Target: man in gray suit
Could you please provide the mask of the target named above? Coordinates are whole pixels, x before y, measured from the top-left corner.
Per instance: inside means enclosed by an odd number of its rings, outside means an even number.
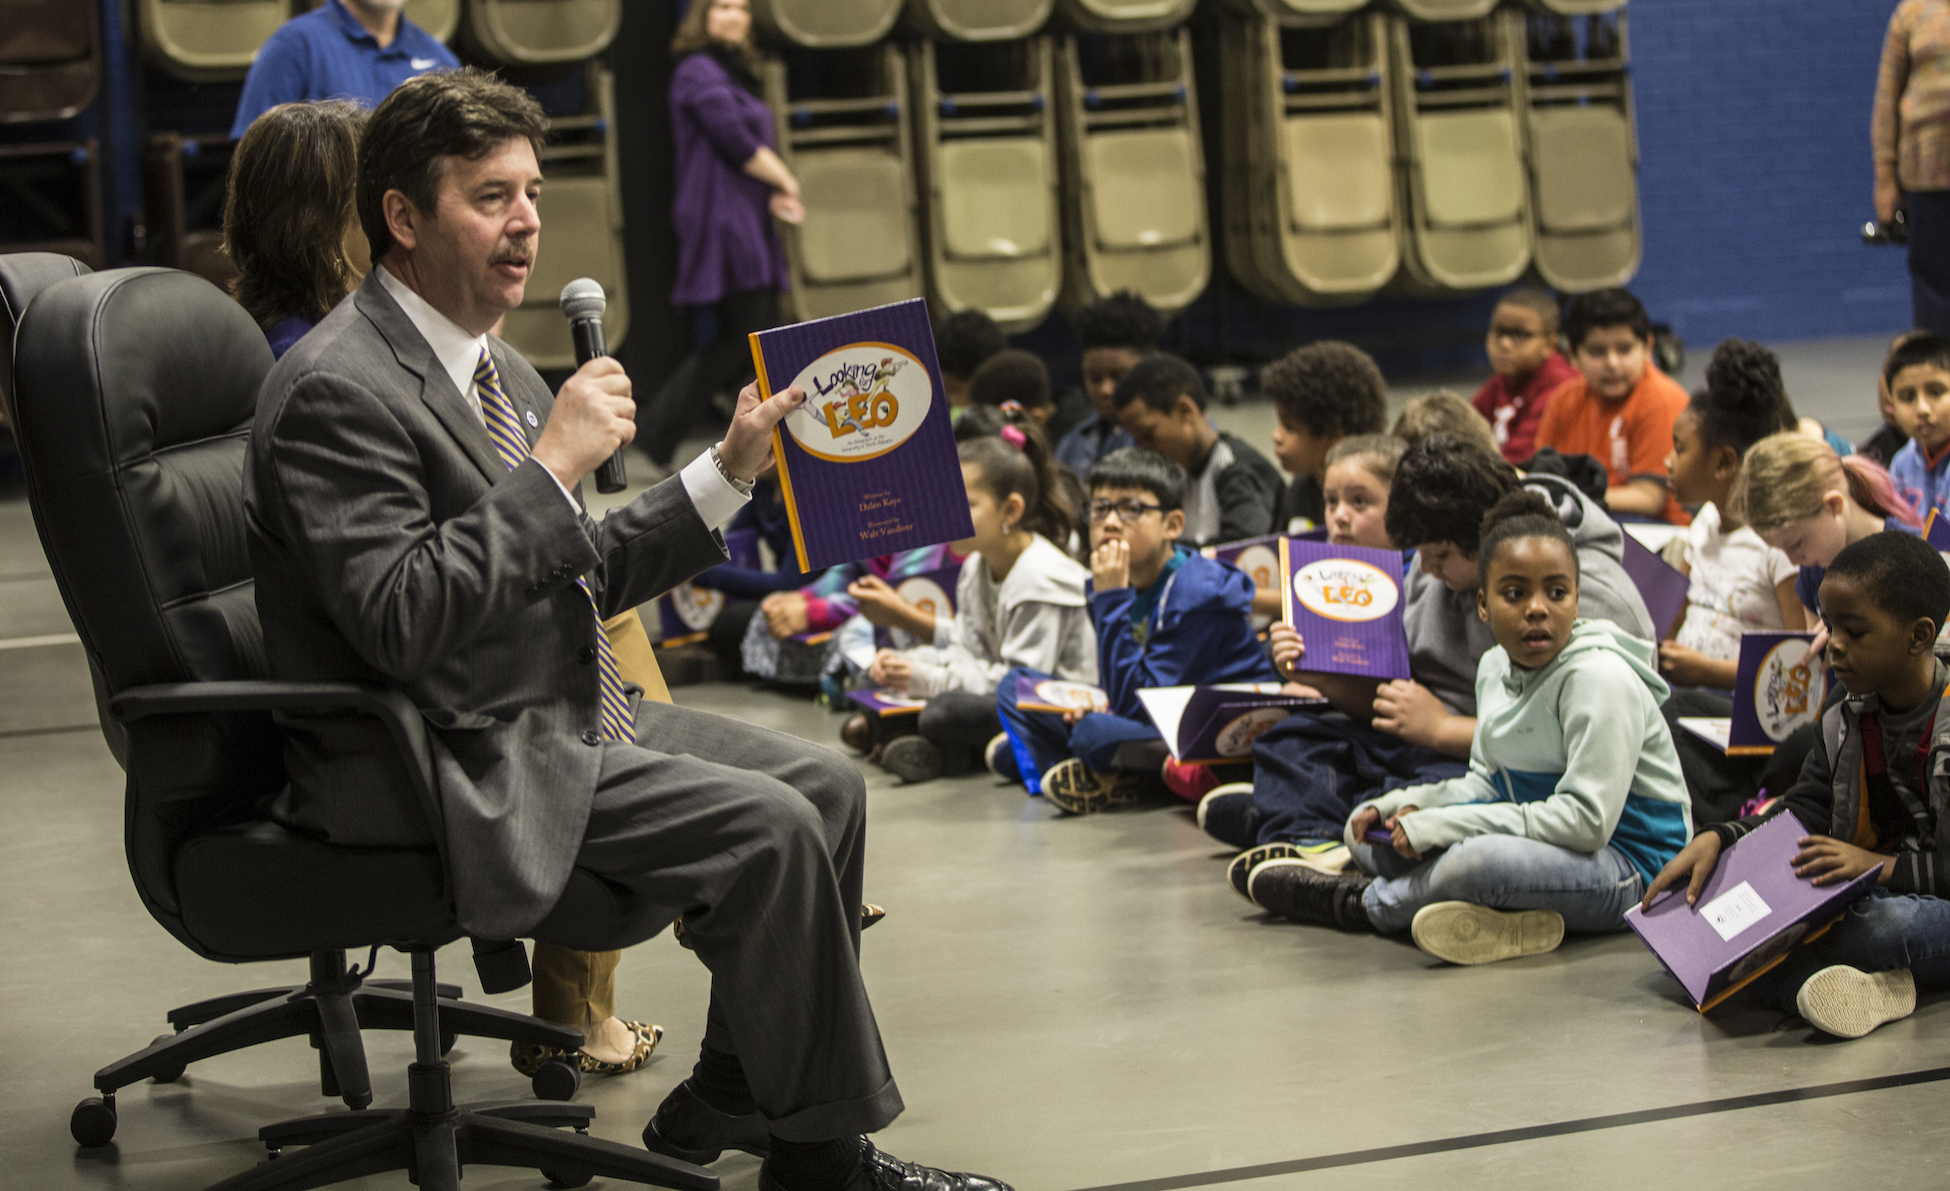
[[[277,363],[260,394],[246,492],[258,603],[273,673],[281,678],[379,683],[406,693],[427,718],[444,823],[424,823],[375,728],[357,719],[294,719],[286,754],[292,783],[278,810],[292,824],[344,844],[414,844],[442,835],[452,866],[460,924],[477,938],[518,938],[547,915],[576,865],[623,885],[657,908],[639,928],[684,915],[686,940],[713,973],[710,1013],[697,1070],[667,1098],[644,1132],[647,1145],[702,1162],[731,1147],[768,1154],[760,1183],[770,1191],[998,1191],[996,1181],[916,1166],[879,1153],[862,1135],[886,1126],[902,1108],[857,966],[864,837],[864,785],[854,764],[798,739],[657,702],[633,709],[615,672],[600,619],[643,602],[726,557],[717,529],[738,510],[770,452],[770,429],[804,398],[795,387],[764,401],[747,388],[724,440],[678,474],[595,522],[580,507],[579,482],[635,434],[630,380],[612,359],[581,367],[552,399],[538,373],[487,331],[520,300],[538,247],[542,110],[525,93],[472,71],[426,75],[403,84],[374,111],[359,155],[358,212],[376,264],[366,282]]]

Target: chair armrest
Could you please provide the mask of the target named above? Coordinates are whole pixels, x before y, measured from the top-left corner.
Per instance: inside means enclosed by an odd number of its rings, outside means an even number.
[[[116,694],[108,702],[109,713],[121,724],[153,716],[239,711],[353,711],[378,719],[391,735],[444,856],[444,818],[433,782],[433,762],[425,723],[417,708],[403,694],[379,687],[340,682],[293,682],[262,680],[242,680],[155,684],[132,687]]]

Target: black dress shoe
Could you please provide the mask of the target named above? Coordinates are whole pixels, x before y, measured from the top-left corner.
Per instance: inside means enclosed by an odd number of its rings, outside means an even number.
[[[861,1138],[861,1165],[844,1191],[1013,1191],[1009,1184],[984,1175],[946,1171],[901,1160],[878,1150],[869,1140]],[[759,1191],[800,1191],[785,1186],[773,1177],[769,1162],[760,1168]]]
[[[766,1119],[758,1112],[737,1116],[721,1112],[691,1091],[688,1079],[670,1091],[643,1130],[642,1141],[649,1150],[701,1166],[716,1161],[725,1149],[736,1149],[762,1157],[769,1152],[770,1140]]]

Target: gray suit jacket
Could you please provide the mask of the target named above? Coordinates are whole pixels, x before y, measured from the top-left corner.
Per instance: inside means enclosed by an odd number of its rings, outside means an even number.
[[[276,364],[259,394],[245,491],[258,605],[272,674],[280,679],[370,682],[400,690],[418,706],[428,721],[460,924],[478,938],[519,937],[544,916],[560,895],[581,844],[601,762],[595,617],[574,578],[586,574],[604,617],[638,605],[726,557],[721,539],[702,521],[677,476],[595,522],[567,502],[544,467],[530,459],[510,471],[496,453],[471,398],[458,392],[422,336],[378,281],[376,273]],[[357,717],[288,719],[290,786],[274,809],[291,825],[345,844],[413,844],[433,839],[382,729]],[[540,376],[504,343],[490,340],[497,369],[532,442],[553,401]]]

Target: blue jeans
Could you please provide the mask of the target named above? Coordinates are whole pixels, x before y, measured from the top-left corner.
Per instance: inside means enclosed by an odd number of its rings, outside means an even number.
[[[1553,910],[1562,914],[1568,931],[1591,933],[1625,930],[1624,912],[1642,897],[1646,879],[1621,853],[1609,847],[1588,855],[1520,836],[1484,835],[1465,839],[1420,862],[1402,857],[1390,847],[1357,843],[1350,849],[1359,868],[1374,878],[1361,898],[1374,929],[1381,934],[1406,931],[1418,909],[1437,902],[1464,901],[1500,910]]]
[[[1004,731],[1008,734],[1024,785],[1031,794],[1040,794],[1040,775],[1063,761],[1075,756],[1100,772],[1114,772],[1119,745],[1135,741],[1159,741],[1158,729],[1148,723],[1102,712],[1085,715],[1073,726],[1064,724],[1061,713],[1020,709],[1016,703],[1016,687],[1019,676],[1050,677],[1024,668],[1013,668],[1004,677],[998,687],[997,706]]]
[[[1318,715],[1298,712],[1277,724],[1254,741],[1253,800],[1259,817],[1257,842],[1338,841],[1356,804],[1396,789],[1460,776],[1468,770],[1464,762],[1446,757],[1339,714]]]
[[[1792,950],[1783,962],[1754,980],[1740,995],[1785,1013],[1794,1014],[1796,995],[1807,978],[1827,966],[1844,965],[1870,972],[1909,968],[1920,991],[1950,989],[1950,901],[1926,895],[1898,894],[1878,890],[1850,906],[1842,920],[1810,944]]]

